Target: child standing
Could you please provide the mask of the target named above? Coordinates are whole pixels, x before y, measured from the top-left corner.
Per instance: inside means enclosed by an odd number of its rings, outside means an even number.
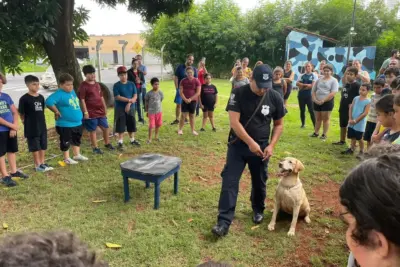
[[[391,83],[400,75],[400,71],[399,68],[395,67],[388,67],[390,68],[386,69],[384,73],[385,77],[385,81],[388,87],[391,87]]]
[[[280,94],[283,100],[283,98],[287,91],[287,85],[285,80],[283,79],[284,71],[281,67],[276,67],[273,72],[273,90],[274,90]]]
[[[353,154],[355,150],[357,141],[358,141],[360,150],[359,156],[362,156],[364,152],[364,142],[362,139],[365,130],[366,122],[366,117],[369,112],[371,100],[368,97],[368,93],[370,89],[370,84],[363,84],[359,90],[359,96],[356,96],[353,100],[349,110],[349,117],[347,135],[348,138],[351,139],[351,145],[349,149],[341,153],[344,154]]]
[[[47,149],[47,130],[44,111],[45,107],[45,100],[43,96],[38,93],[39,87],[39,79],[35,76],[29,75],[25,77],[25,83],[29,91],[20,98],[18,110],[24,125],[24,135],[27,140],[29,152],[33,154],[35,169],[38,172],[44,172],[52,170],[54,169],[45,163],[45,152]]]
[[[394,96],[394,103],[393,107],[394,111],[394,117],[397,127],[399,127],[400,125],[400,95],[398,94]],[[400,137],[398,137],[393,143],[393,144],[397,144],[400,145]]]
[[[114,84],[113,91],[115,99],[115,131],[118,135],[118,150],[123,150],[123,139],[125,131],[127,130],[130,140],[131,145],[136,146],[140,146],[140,144],[135,138],[135,133],[137,132],[135,114],[135,104],[137,100],[137,91],[136,87],[134,83],[128,80],[127,69],[123,66],[117,68],[117,73],[120,81]]]
[[[232,82],[232,89],[238,88],[245,85],[249,84],[250,82],[248,78],[244,76],[243,68],[241,67],[237,67],[237,68],[234,75],[231,84]]]
[[[381,98],[376,104],[377,118],[380,123],[386,129],[382,133],[381,141],[384,142],[391,143],[398,139],[400,135],[400,124],[396,123],[395,117],[394,100],[394,95],[390,94]]]
[[[78,91],[78,96],[81,102],[81,105],[84,116],[83,124],[86,129],[90,135],[90,139],[94,155],[95,154],[103,154],[103,151],[98,147],[96,130],[98,126],[102,130],[105,146],[109,150],[114,150],[114,148],[111,144],[109,138],[109,127],[106,114],[107,108],[100,86],[100,84],[96,82],[96,72],[95,68],[91,65],[87,65],[82,68],[82,70],[86,78],[81,84]]]
[[[377,120],[377,116],[375,104],[382,98],[383,93],[383,89],[385,85],[385,81],[382,79],[378,79],[374,81],[373,87],[374,93],[371,97],[371,101],[370,110],[367,118],[367,122],[363,138],[367,143],[367,151],[371,146],[372,144],[375,139],[377,139],[377,134],[378,136],[380,126]],[[374,136],[374,140],[371,139],[373,139]]]
[[[55,114],[56,126],[56,130],[59,135],[60,143],[60,150],[63,151],[64,162],[69,165],[76,164],[80,161],[86,161],[89,159],[80,154],[80,148],[82,133],[82,121],[83,117],[81,109],[80,110],[79,100],[73,88],[73,77],[69,74],[65,73],[60,75],[59,79],[60,87],[56,92],[49,96],[46,102],[46,106]],[[72,159],[70,158],[69,149],[71,145],[74,155]]]
[[[152,129],[155,129],[155,140],[159,142],[159,129],[162,125],[162,102],[164,98],[163,93],[159,89],[159,82],[158,78],[152,78],[150,82],[152,86],[152,90],[147,93],[145,97],[145,108],[147,115],[149,119],[149,128],[148,143],[151,143],[152,139]]]
[[[18,124],[18,113],[14,103],[11,98],[8,94],[2,92],[3,84],[7,83],[4,75],[0,72],[0,170],[2,178],[0,182],[8,187],[17,186],[16,182],[12,180],[12,177],[19,177],[24,179],[28,178],[28,176],[17,170],[16,161],[16,152],[18,152],[18,142],[17,138]],[[7,170],[5,159],[6,153],[11,171],[10,175]]]
[[[216,106],[218,102],[218,93],[217,89],[211,82],[212,77],[211,74],[207,73],[204,76],[205,84],[203,84],[201,88],[200,99],[200,105],[203,111],[203,116],[202,127],[199,131],[205,131],[205,127],[208,117],[210,120],[210,122],[212,126],[212,131],[216,132],[213,113]]]
[[[354,98],[359,95],[360,85],[357,81],[358,69],[355,67],[349,67],[346,71],[344,80],[347,82],[341,92],[341,97],[339,109],[340,136],[340,141],[332,144],[336,145],[345,145],[346,134],[349,120],[349,110]]]

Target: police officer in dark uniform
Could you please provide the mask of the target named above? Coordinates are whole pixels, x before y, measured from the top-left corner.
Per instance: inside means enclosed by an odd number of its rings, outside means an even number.
[[[239,180],[247,163],[251,174],[252,185],[251,198],[253,213],[254,211],[253,221],[257,224],[261,223],[264,217],[263,213],[265,208],[264,202],[266,197],[266,183],[268,176],[268,162],[279,139],[283,130],[283,118],[285,114],[283,99],[276,91],[272,90],[272,81],[273,75],[271,69],[268,65],[260,65],[255,68],[252,75],[250,84],[244,86],[239,88],[233,89],[227,107],[229,115],[231,129],[227,154],[226,164],[221,174],[222,178],[222,188],[220,193],[218,222],[212,229],[213,234],[219,237],[227,234],[231,223],[234,217],[239,187]],[[270,139],[271,127],[271,121],[273,121],[273,127],[272,136]]]

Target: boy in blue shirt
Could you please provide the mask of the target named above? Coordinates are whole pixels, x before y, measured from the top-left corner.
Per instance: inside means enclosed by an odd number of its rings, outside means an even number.
[[[371,101],[368,97],[368,93],[370,89],[370,84],[366,83],[360,87],[359,92],[359,96],[356,96],[353,100],[349,110],[349,117],[347,135],[348,138],[351,139],[351,147],[345,151],[342,152],[342,154],[353,154],[355,150],[357,141],[358,141],[360,150],[359,156],[362,156],[364,152],[364,144],[363,137],[366,126],[366,118],[368,114],[370,109]]]
[[[136,146],[140,146],[140,144],[135,138],[135,133],[137,132],[135,114],[135,105],[137,98],[137,90],[135,84],[132,82],[128,81],[127,75],[127,71],[126,67],[122,66],[117,69],[118,76],[120,81],[114,84],[113,91],[115,99],[115,116],[114,120],[115,126],[115,131],[118,135],[118,150],[123,150],[123,137],[126,130],[127,130],[130,140],[131,145]]]
[[[79,163],[76,161],[86,161],[89,159],[80,154],[80,148],[82,133],[82,123],[83,115],[79,104],[79,100],[73,88],[73,84],[74,78],[70,75],[65,73],[60,75],[59,79],[60,87],[56,92],[49,96],[46,101],[46,105],[50,110],[54,112],[56,121],[56,130],[60,137],[60,150],[63,151],[64,162],[69,165]],[[74,156],[71,160],[69,152],[70,144],[72,147]]]
[[[4,75],[0,73],[0,169],[2,178],[0,182],[9,187],[16,186],[16,182],[12,180],[12,177],[18,177],[26,179],[28,176],[17,170],[16,163],[16,152],[18,152],[18,147],[17,132],[19,127],[18,124],[18,113],[13,101],[12,100],[9,95],[2,92],[3,85],[7,82]],[[5,157],[6,153],[11,171],[11,173],[9,174],[6,167]]]

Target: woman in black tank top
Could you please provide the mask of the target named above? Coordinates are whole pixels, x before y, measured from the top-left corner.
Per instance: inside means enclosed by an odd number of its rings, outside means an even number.
[[[287,86],[287,90],[285,95],[284,96],[284,103],[286,107],[287,102],[292,90],[292,85],[294,78],[294,73],[292,70],[292,63],[291,61],[287,61],[284,66],[284,76],[283,74],[284,79],[286,82]]]
[[[287,85],[284,79],[283,78],[284,71],[283,70],[281,67],[276,67],[273,72],[273,89],[279,93],[281,96],[283,100],[286,93],[287,89]]]

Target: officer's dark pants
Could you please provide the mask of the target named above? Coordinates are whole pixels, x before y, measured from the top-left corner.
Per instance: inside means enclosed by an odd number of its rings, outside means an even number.
[[[219,203],[219,207],[218,224],[227,226],[229,227],[234,217],[234,216],[239,188],[239,181],[246,165],[248,165],[251,175],[252,184],[251,199],[253,211],[257,213],[263,213],[265,206],[264,202],[266,197],[266,182],[268,178],[267,170],[268,166],[268,160],[262,161],[261,157],[257,156],[251,152],[246,144],[241,141],[228,146],[228,148],[226,164],[221,174],[222,178],[222,186]],[[265,143],[260,145],[262,150],[269,144]]]

